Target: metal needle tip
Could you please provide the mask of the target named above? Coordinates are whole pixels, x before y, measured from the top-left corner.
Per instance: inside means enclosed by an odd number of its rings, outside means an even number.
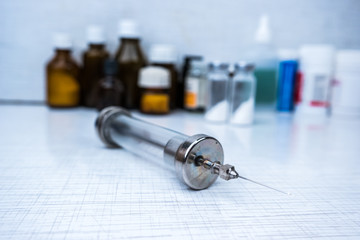
[[[251,182],[262,186],[276,191],[287,195],[291,196],[294,195],[288,192],[285,192],[275,188],[269,186],[253,180],[247,178],[242,176],[238,175],[238,178],[240,178],[244,180],[250,181]]]

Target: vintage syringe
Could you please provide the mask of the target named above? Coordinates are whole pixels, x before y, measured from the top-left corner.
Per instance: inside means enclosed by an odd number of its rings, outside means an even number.
[[[289,194],[284,192],[244,177],[240,176],[232,165],[224,164],[224,156],[223,149],[219,141],[214,138],[207,135],[201,134],[190,136],[140,120],[131,116],[127,110],[117,107],[108,107],[101,111],[96,121],[96,128],[100,138],[106,145],[114,147],[121,147],[144,158],[152,157],[174,166],[178,177],[187,185],[193,189],[199,190],[207,188],[220,176],[222,179],[229,180],[237,178],[247,180],[282,193]]]

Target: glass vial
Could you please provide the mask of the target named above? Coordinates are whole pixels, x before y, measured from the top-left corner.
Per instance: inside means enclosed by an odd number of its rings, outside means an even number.
[[[123,85],[117,77],[117,64],[116,60],[106,59],[103,66],[105,75],[104,78],[99,81],[97,88],[97,94],[96,101],[97,99],[96,107],[99,111],[109,106],[122,106],[123,100]]]
[[[97,88],[99,80],[104,77],[104,62],[109,56],[109,55],[105,48],[105,39],[102,27],[96,26],[89,26],[87,29],[87,33],[88,49],[84,52],[83,57],[83,66],[81,76],[81,92],[82,104],[87,107],[95,107],[97,102]]]
[[[201,56],[191,55],[185,55],[184,58],[182,67],[181,71],[181,75],[179,83],[179,87],[178,92],[177,90],[179,96],[178,101],[178,108],[185,109],[185,95],[186,79],[188,72],[189,71],[191,62],[195,60],[202,60],[202,58]]]
[[[205,107],[205,98],[206,84],[207,76],[206,65],[203,61],[199,60],[194,60],[189,63],[189,70],[187,71],[187,75],[185,79],[185,92],[184,105],[186,110],[193,111],[203,111]]]
[[[170,83],[171,81],[170,90],[170,107],[171,109],[175,109],[177,105],[178,93],[178,73],[176,69],[176,65],[177,57],[175,49],[172,45],[158,44],[151,46],[150,50],[149,59],[151,65],[156,66],[165,67],[163,68],[169,69],[168,70],[170,74]]]
[[[171,74],[169,70],[163,67],[155,66],[149,66],[141,69],[139,76],[139,82],[138,84],[141,89],[140,104],[140,111],[147,114],[166,114],[170,112],[170,101],[171,97],[170,93],[171,79]]]
[[[77,64],[71,55],[72,42],[68,34],[63,33],[59,33],[54,35],[55,56],[50,60],[46,67],[47,83],[47,104],[51,107],[73,107],[78,106],[79,102],[80,88],[78,80],[79,74],[79,68]]]
[[[249,125],[253,123],[254,113],[255,98],[256,84],[256,79],[253,72],[255,67],[252,63],[240,62],[235,64],[235,74],[233,78],[231,83],[230,94],[230,113],[229,122],[233,124],[244,125]]]
[[[228,64],[219,62],[211,62],[208,67],[207,88],[208,89],[207,93],[208,93],[206,102],[205,119],[209,121],[218,122],[224,122],[228,119],[229,106],[227,94],[229,82],[228,69]]]
[[[146,65],[146,60],[142,50],[140,46],[140,36],[136,22],[129,20],[124,20],[119,22],[119,35],[121,43],[116,53],[115,58],[118,61],[119,71],[118,75],[124,86],[125,90],[125,96],[124,107],[131,109],[138,108],[139,104],[139,89],[137,85],[139,72],[141,68]]]

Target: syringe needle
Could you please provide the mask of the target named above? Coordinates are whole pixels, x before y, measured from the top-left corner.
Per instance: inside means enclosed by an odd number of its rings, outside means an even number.
[[[239,175],[237,171],[236,172],[235,167],[229,164],[222,164],[218,162],[213,162],[207,159],[201,158],[203,157],[199,157],[196,159],[196,163],[199,167],[201,165],[207,169],[210,169],[213,174],[217,174],[218,175],[223,179],[228,181],[229,180],[235,179],[239,178],[254,183],[281,193],[288,195],[292,195],[291,193],[285,192],[269,186],[253,180],[247,178]]]
[[[250,181],[251,182],[262,186],[276,191],[287,195],[292,195],[291,193],[282,191],[269,186],[253,180],[247,178],[242,176],[238,175],[238,178],[240,178],[244,180]]]
[[[291,193],[285,192],[274,188],[256,181],[255,181],[239,175],[237,171],[235,170],[234,166],[228,164],[222,165],[219,168],[219,176],[226,180],[234,179],[238,178],[249,181],[251,182],[262,186],[276,191],[287,195],[292,195]]]

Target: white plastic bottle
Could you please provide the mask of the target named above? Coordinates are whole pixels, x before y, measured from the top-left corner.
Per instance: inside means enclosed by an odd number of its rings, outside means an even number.
[[[169,70],[170,72],[171,85],[170,88],[170,107],[173,109],[177,108],[176,107],[176,103],[178,96],[177,97],[178,81],[178,75],[176,67],[177,57],[176,49],[173,45],[165,44],[155,44],[150,47],[149,60],[150,64],[154,66],[158,66],[163,67]]]
[[[360,88],[360,50],[342,50],[337,52],[336,61],[335,73],[335,77],[334,81],[332,85],[331,104],[331,112],[333,116],[336,116],[348,118],[353,118],[360,119],[360,96],[359,92]]]
[[[301,87],[297,86],[300,92],[296,110],[299,114],[309,114],[326,116],[329,105],[329,95],[330,83],[333,78],[334,48],[330,45],[303,45],[300,50],[300,57],[299,78],[297,83]]]

